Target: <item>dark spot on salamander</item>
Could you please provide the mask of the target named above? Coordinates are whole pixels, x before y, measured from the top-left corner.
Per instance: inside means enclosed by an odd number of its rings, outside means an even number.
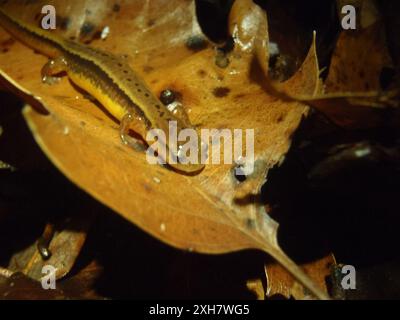
[[[213,95],[218,98],[226,97],[229,94],[230,90],[229,88],[225,87],[217,87],[213,89]]]
[[[139,92],[143,91],[141,89],[137,89],[138,93]]]
[[[70,36],[69,39],[73,41],[77,39],[76,38],[75,36]]]
[[[123,70],[123,71],[126,75],[128,72],[128,70]]]
[[[283,121],[285,117],[285,116],[286,115],[282,114],[278,116],[280,117],[277,118],[277,123],[279,123]]]
[[[156,20],[152,19],[148,21],[147,26],[150,27],[154,25],[155,25]]]
[[[131,78],[127,78],[127,81],[130,82],[133,80]]]
[[[149,94],[147,93],[145,93],[145,97],[149,97]]]
[[[161,91],[160,98],[161,102],[165,105],[167,105],[175,101],[176,97],[175,91],[168,89]]]
[[[163,117],[165,113],[162,111],[160,112],[159,113],[160,117]],[[167,120],[169,121],[168,118]]]
[[[122,63],[118,63],[118,66],[121,67],[124,65]]]
[[[192,35],[194,36],[190,36],[186,41],[185,44],[187,48],[194,51],[198,51],[203,49],[207,47],[207,42],[205,38],[203,36],[199,35]]]
[[[121,7],[120,6],[120,5],[116,3],[115,5],[114,3],[112,10],[115,12],[119,12]]]
[[[92,12],[90,11],[92,10],[86,9],[85,12],[86,15],[91,15]]]
[[[158,103],[157,105],[154,106],[159,110],[161,107]]]

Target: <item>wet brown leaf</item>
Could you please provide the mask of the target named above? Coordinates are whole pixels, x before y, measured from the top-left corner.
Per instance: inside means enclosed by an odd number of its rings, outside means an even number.
[[[28,277],[22,273],[14,273],[8,277],[4,277],[0,276],[0,299],[5,300],[45,300],[64,299],[66,298],[63,291],[61,289],[57,288],[53,290],[43,290],[41,283],[34,280]]]
[[[276,239],[277,225],[258,203],[258,196],[269,169],[282,161],[290,146],[291,137],[308,109],[302,102],[281,100],[267,93],[264,88],[265,79],[262,70],[253,63],[255,54],[264,69],[268,55],[266,43],[268,39],[265,14],[250,1],[237,2],[237,6],[247,6],[252,14],[234,7],[230,20],[231,30],[241,29],[236,38],[236,49],[226,57],[228,64],[225,68],[216,65],[217,53],[201,32],[196,20],[193,1],[148,1],[121,1],[119,11],[110,9],[110,2],[74,2],[64,14],[62,4],[58,12],[65,18],[86,20],[82,13],[86,5],[97,7],[96,15],[101,18],[102,24],[110,27],[111,34],[105,41],[97,40],[91,44],[118,54],[128,54],[131,65],[142,76],[157,95],[166,87],[178,92],[192,123],[200,128],[235,129],[255,129],[254,153],[254,172],[241,184],[233,175],[234,164],[207,165],[201,173],[195,176],[186,176],[161,167],[148,164],[144,154],[123,146],[119,141],[118,125],[94,103],[86,99],[64,78],[58,86],[48,87],[40,82],[40,69],[47,59],[17,42],[10,43],[10,36],[0,32],[0,43],[7,43],[0,56],[1,75],[18,90],[40,101],[50,114],[44,115],[29,107],[24,108],[24,115],[39,145],[58,168],[70,179],[97,199],[157,238],[179,248],[206,253],[221,253],[249,248],[256,248],[266,251],[279,261],[313,292],[321,298],[325,296],[293,262],[280,249]],[[301,70],[283,85],[297,94],[314,94],[319,88],[318,68],[314,45]],[[34,11],[32,7],[22,13],[28,21]],[[250,48],[240,48],[237,44],[250,41]],[[191,46],[194,42],[203,44],[200,48]],[[242,23],[246,17],[251,24]],[[67,30],[67,34],[75,34],[73,30]]]
[[[266,296],[270,298],[276,295],[281,295],[288,299],[293,298],[298,300],[313,299],[303,289],[301,285],[295,281],[295,279],[284,269],[279,265],[275,263],[265,265],[265,270],[267,281]],[[307,273],[324,291],[328,290],[326,283],[326,278],[331,274],[331,266],[336,264],[333,254],[331,254],[318,260],[306,264],[302,266]]]
[[[371,1],[360,1],[356,0],[351,3],[357,7],[365,18],[360,26],[355,30],[342,30],[333,53],[329,68],[329,74],[322,88],[312,96],[294,92],[280,83],[267,82],[269,90],[283,99],[302,101],[308,104],[325,115],[333,122],[342,127],[353,129],[373,127],[386,125],[391,126],[396,126],[400,123],[399,98],[400,93],[398,89],[385,92],[380,84],[382,70],[392,67],[392,61],[388,51],[383,25],[377,12]],[[339,0],[337,5],[341,8],[342,4]]]
[[[249,290],[255,294],[257,300],[265,300],[265,291],[263,283],[261,279],[252,279],[247,281],[246,285],[248,289]]]
[[[73,218],[59,226],[60,230],[56,230],[50,242],[49,249],[52,254],[49,259],[45,260],[40,255],[36,242],[21,251],[14,254],[10,261],[8,268],[14,272],[22,272],[26,275],[35,280],[39,280],[43,276],[42,269],[44,266],[49,264],[57,268],[56,275],[57,280],[67,275],[74,265],[77,258],[86,239],[87,231],[92,219],[93,215],[87,214],[82,216]]]

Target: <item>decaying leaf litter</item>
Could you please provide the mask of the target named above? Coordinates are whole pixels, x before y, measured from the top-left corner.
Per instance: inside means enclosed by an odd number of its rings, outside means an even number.
[[[179,93],[180,101],[189,115],[191,122],[201,128],[255,129],[255,172],[243,182],[237,181],[233,174],[234,165],[209,165],[198,176],[184,176],[160,167],[148,165],[143,154],[123,147],[118,138],[118,125],[65,79],[50,90],[40,82],[40,69],[47,59],[18,43],[13,43],[2,55],[1,71],[4,78],[16,88],[34,97],[40,97],[40,101],[49,113],[45,116],[26,105],[24,115],[38,143],[55,165],[72,181],[102,202],[154,236],[174,246],[192,251],[211,253],[220,253],[249,248],[256,248],[266,251],[278,260],[312,291],[320,297],[324,296],[296,265],[290,261],[280,249],[276,239],[277,223],[270,218],[256,200],[269,169],[280,163],[290,146],[290,140],[301,120],[310,110],[298,97],[280,100],[282,91],[309,98],[323,93],[314,42],[300,70],[289,80],[281,84],[270,83],[265,76],[268,71],[268,32],[265,12],[250,1],[237,1],[232,8],[229,19],[229,28],[235,43],[234,50],[223,57],[228,63],[223,67],[217,64],[215,47],[201,32],[194,14],[194,3],[178,1],[161,5],[157,2],[124,1],[117,8],[107,2],[94,4],[90,1],[65,8],[61,1],[58,7],[64,18],[83,12],[98,30],[107,25],[111,31],[107,40],[95,40],[91,44],[118,54],[126,54],[130,63],[158,95],[165,87]],[[76,20],[72,20],[71,27],[60,31],[67,36],[77,36]],[[30,5],[30,9],[19,13],[30,22],[36,5]],[[200,50],[188,46],[194,38],[202,43]],[[7,33],[1,33],[1,41],[9,39]],[[255,59],[261,67],[253,68]],[[268,94],[268,88],[278,95]]]

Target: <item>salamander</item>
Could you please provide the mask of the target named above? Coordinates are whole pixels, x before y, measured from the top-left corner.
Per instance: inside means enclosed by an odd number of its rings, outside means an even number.
[[[58,83],[60,73],[65,72],[72,82],[87,92],[102,104],[120,123],[120,136],[123,143],[133,147],[137,146],[138,140],[129,135],[130,129],[139,134],[149,146],[153,141],[146,141],[147,134],[150,129],[160,129],[165,133],[166,141],[158,141],[166,147],[167,159],[163,159],[172,167],[180,171],[191,173],[200,171],[204,166],[201,162],[201,154],[207,152],[207,146],[199,137],[196,141],[196,148],[198,152],[198,161],[189,162],[183,151],[184,142],[177,141],[171,143],[169,136],[169,125],[172,121],[176,126],[177,135],[182,129],[193,128],[187,117],[171,112],[151,91],[144,81],[128,64],[125,59],[108,52],[64,38],[50,31],[30,25],[7,13],[4,9],[0,8],[0,25],[16,39],[31,48],[51,58],[42,69],[42,81],[48,84]],[[169,161],[173,159],[178,161]]]

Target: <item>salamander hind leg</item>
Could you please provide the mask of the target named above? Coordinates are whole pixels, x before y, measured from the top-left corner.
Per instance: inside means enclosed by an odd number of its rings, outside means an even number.
[[[44,83],[51,85],[59,82],[61,77],[57,76],[53,76],[59,74],[62,72],[66,71],[67,67],[67,63],[64,57],[60,56],[56,58],[49,60],[43,67],[41,71],[42,81]]]
[[[127,112],[122,119],[120,125],[120,137],[123,144],[127,145],[137,151],[144,151],[146,147],[144,143],[140,138],[136,138],[130,135],[130,130],[134,131],[135,133],[140,135],[141,137],[145,137],[146,131],[146,127],[142,119],[137,115],[133,112]]]

